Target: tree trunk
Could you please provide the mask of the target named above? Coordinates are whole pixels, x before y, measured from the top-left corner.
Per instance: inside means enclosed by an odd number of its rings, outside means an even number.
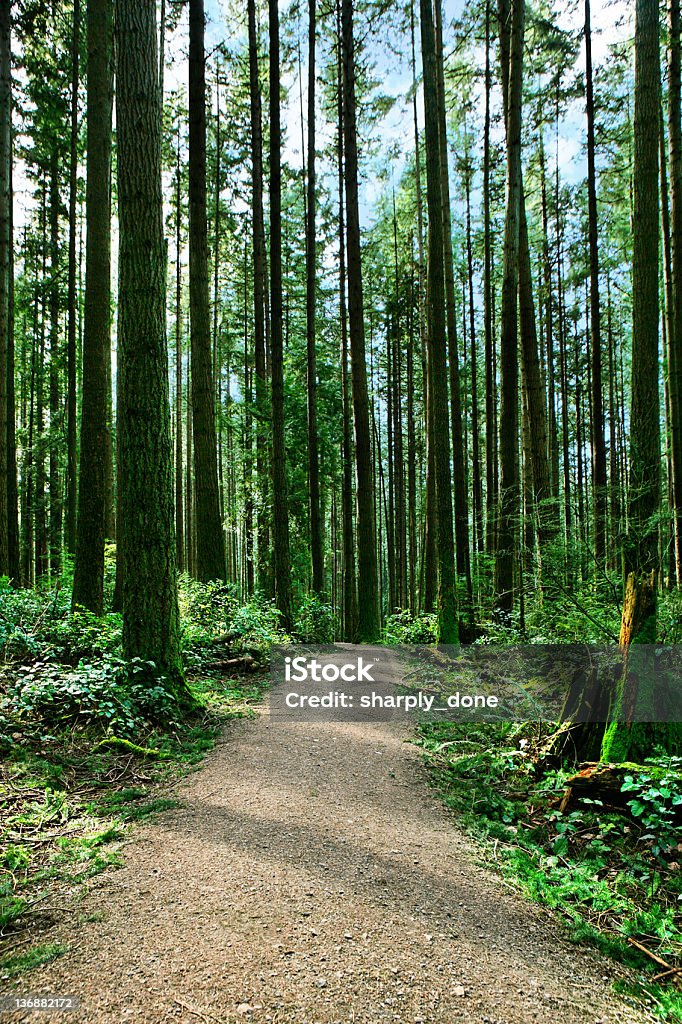
[[[659,8],[656,0],[637,0],[635,24],[635,56],[633,266],[632,286],[633,292],[632,390],[630,425],[630,480],[628,494],[628,534],[624,555],[626,578],[619,642],[624,652],[624,665],[612,708],[614,721],[606,727],[602,744],[602,761],[623,761],[642,748],[648,753],[650,727],[633,721],[633,711],[639,696],[637,674],[629,671],[628,648],[633,644],[656,644],[658,547],[658,514],[660,499],[660,442],[658,360],[659,336],[659,192],[660,69],[659,62]]]
[[[653,0],[638,0],[636,30],[634,169],[632,396],[630,431],[629,537],[626,552],[626,568],[628,572],[649,573],[658,567],[658,513],[660,497],[660,443],[658,362],[659,324],[658,259],[659,250],[658,147],[660,85],[658,50],[658,7]]]
[[[108,436],[108,367],[110,363],[110,277],[111,209],[110,185],[113,83],[113,0],[87,0],[87,182],[86,209],[87,225],[80,466],[77,539],[72,602],[74,608],[82,606],[100,615],[103,609],[104,546],[105,538],[105,475],[102,455]]]
[[[358,623],[357,590],[353,520],[353,495],[352,466],[353,462],[351,392],[348,370],[348,340],[346,286],[343,133],[343,96],[341,48],[340,6],[337,1],[337,28],[338,50],[337,85],[337,149],[339,204],[338,228],[339,234],[339,308],[341,343],[341,376],[343,425],[342,446],[342,554],[343,576],[343,638],[351,643],[356,640]]]
[[[11,34],[10,2],[0,4],[0,576],[10,575],[9,554],[9,512],[8,495],[10,470],[9,459],[9,420],[15,410],[10,411],[8,399],[10,334],[11,326],[10,310],[11,214],[12,199],[10,179],[11,163]]]
[[[72,64],[70,130],[69,191],[68,292],[67,302],[68,316],[67,341],[67,444],[66,491],[64,540],[67,553],[74,554],[76,549],[77,469],[77,400],[76,359],[77,337],[76,254],[76,239],[77,227],[76,220],[78,153],[78,108],[80,29],[80,0],[74,0],[72,30]]]
[[[448,345],[452,431],[452,465],[454,509],[454,530],[457,573],[465,585],[464,612],[469,620],[473,614],[469,535],[469,508],[467,478],[467,464],[462,412],[461,385],[457,344],[456,313],[452,240],[447,135],[444,83],[441,0],[435,0],[434,6],[435,16],[434,20],[437,82],[436,87],[441,200],[442,208],[442,242],[444,265],[444,282]],[[440,430],[436,416],[435,429]]]
[[[352,385],[355,434],[357,520],[358,588],[358,639],[365,642],[375,641],[379,632],[379,616],[374,487],[365,347],[365,333],[358,190],[358,164],[356,120],[355,65],[352,0],[342,0],[343,119],[344,125],[345,187],[347,223],[348,294]]]
[[[272,441],[273,529],[275,596],[284,629],[290,629],[292,620],[288,507],[286,468],[284,385],[283,366],[282,232],[281,215],[281,158],[280,63],[279,18],[278,0],[269,0],[269,29],[270,43],[269,64],[270,86],[270,272],[272,395]]]
[[[182,360],[182,268],[181,259],[182,237],[181,178],[180,128],[178,127],[175,218],[176,236],[176,292],[175,315],[175,417],[176,421],[175,442],[175,524],[177,569],[181,572],[186,570],[185,555],[183,477],[183,399],[182,391],[183,383]]]
[[[466,224],[466,237],[468,284],[469,328],[469,339],[471,370],[471,423],[472,445],[472,487],[474,534],[476,550],[480,553],[484,551],[483,532],[482,486],[479,447],[480,442],[479,431],[477,356],[475,321],[473,252],[471,216],[471,188],[472,166],[471,159],[468,149],[468,135],[467,137],[467,152],[465,160]]]
[[[214,386],[211,344],[207,247],[206,176],[206,115],[204,33],[204,0],[190,0],[189,103],[189,263],[194,462],[196,517],[196,574],[199,581],[225,580],[225,549],[219,502]]]
[[[308,454],[308,464],[312,574],[312,585],[314,593],[321,595],[324,589],[324,547],[321,509],[317,411],[316,330],[316,290],[317,284],[316,261],[316,208],[315,93],[316,76],[315,67],[316,32],[316,0],[309,0],[308,114],[307,124],[308,136],[306,250],[306,312],[307,368]]]
[[[411,0],[410,12],[411,21],[412,77],[415,165],[415,185],[417,201],[418,279],[418,305],[421,360],[422,365],[424,428],[426,447],[425,511],[423,526],[421,604],[424,611],[431,612],[435,606],[437,575],[436,552],[437,531],[435,491],[435,466],[432,440],[434,435],[430,426],[431,402],[429,388],[430,369],[429,364],[430,357],[427,340],[426,287],[426,278],[424,256],[423,205],[421,179],[421,153],[417,111],[417,91],[414,12],[414,0]]]
[[[408,310],[409,322],[406,367],[407,406],[407,558],[409,567],[408,592],[408,607],[413,617],[417,612],[418,557],[417,532],[417,478],[416,455],[414,353],[415,347],[414,313],[415,307],[413,266],[411,262],[410,299]],[[411,238],[409,250],[412,261],[413,241]]]
[[[668,375],[670,398],[671,442],[675,532],[675,554],[677,585],[682,587],[682,128],[681,75],[680,0],[668,0],[668,15],[669,52],[668,57],[668,124],[671,202],[672,306],[668,344]]]
[[[554,514],[558,520],[559,476],[559,437],[556,412],[556,386],[552,289],[552,265],[549,248],[549,222],[547,197],[545,153],[543,136],[541,131],[540,142],[540,163],[543,235],[543,276],[545,315],[546,370],[547,384],[547,415],[548,453],[550,480],[550,495],[555,507]]]
[[[393,200],[393,220],[394,264],[396,287],[396,303],[392,336],[393,393],[392,398],[393,412],[395,507],[395,518],[394,522],[396,554],[396,596],[398,608],[403,609],[407,607],[407,534],[405,488],[403,424],[402,415],[403,396],[402,387],[402,354],[400,320],[400,300],[397,221],[394,195]]]
[[[263,167],[261,106],[255,0],[248,0],[248,19],[252,182],[254,301],[254,340],[256,411],[256,464],[260,496],[257,507],[258,579],[260,590],[265,594],[270,592],[269,551],[269,529],[267,511],[269,484],[268,457],[268,441],[270,414],[267,398],[267,376],[265,336],[266,258],[263,204]]]
[[[60,312],[60,245],[59,224],[61,203],[58,161],[56,147],[52,153],[50,169],[50,280],[49,284],[50,306],[50,317],[49,402],[50,413],[49,444],[49,560],[51,575],[56,577],[61,570],[62,499],[59,451],[61,447],[60,437],[62,422],[60,392],[60,365],[59,342]]]
[[[443,169],[441,163],[441,134],[439,125],[437,47],[431,0],[420,0],[422,56],[424,72],[424,91],[428,221],[429,229],[428,274],[429,307],[428,330],[428,343],[431,354],[430,392],[433,404],[434,443],[438,529],[438,558],[439,580],[438,609],[440,642],[444,644],[457,643],[458,637],[455,580],[455,568],[450,463],[450,439],[447,385],[444,264]],[[463,462],[462,437],[453,439]]]
[[[620,473],[619,462],[618,419],[618,410],[616,396],[617,383],[616,376],[617,370],[616,366],[615,343],[613,328],[609,278],[607,274],[607,319],[608,353],[609,405],[609,472],[610,516],[611,538],[620,537],[621,531]],[[612,568],[615,568],[616,559],[613,557]]]
[[[518,453],[519,431],[518,388],[519,381],[517,337],[518,323],[519,242],[522,181],[521,166],[521,113],[523,68],[524,0],[512,0],[508,74],[506,133],[507,137],[507,200],[505,221],[500,359],[501,383],[499,429],[500,477],[500,499],[496,558],[495,601],[497,610],[507,614],[512,612],[514,591],[514,565],[517,542],[517,523],[519,512],[519,476]],[[500,2],[500,36],[502,44],[508,11],[504,0]],[[503,77],[504,82],[504,49],[502,45]]]
[[[601,325],[599,277],[598,225],[595,156],[595,123],[590,12],[590,0],[585,0],[586,109],[587,113],[588,198],[590,275],[591,385],[591,410],[592,420],[591,443],[594,524],[594,550],[597,567],[603,566],[606,554],[607,502],[607,478],[602,379]]]
[[[491,156],[491,143],[490,139],[491,119],[490,99],[491,89],[490,45],[490,0],[486,0],[485,15],[485,106],[484,129],[483,180],[484,258],[484,280],[483,285],[485,344],[486,416],[486,552],[491,555],[495,549],[497,497],[495,485],[496,473],[495,430],[495,402],[496,386],[494,370],[494,330],[492,306],[492,259],[490,198]]]
[[[161,179],[161,110],[159,89],[155,1],[151,0],[117,0],[117,74],[118,186],[120,227],[119,290],[120,318],[119,355],[119,435],[121,531],[118,542],[123,544],[123,645],[126,656],[149,660],[181,696],[185,697],[181,662],[173,513],[173,483],[167,350],[165,336],[165,252]]]
[[[36,369],[36,387],[35,460],[35,578],[36,582],[48,573],[48,543],[46,513],[44,388],[45,370],[45,350],[47,291],[47,190],[45,175],[43,171],[41,185],[41,211],[40,215],[41,249],[40,314],[40,332],[38,357]]]
[[[17,460],[17,452],[15,392],[15,346],[14,329],[15,325],[14,254],[13,179],[13,165],[12,156],[13,138],[11,122],[11,85],[10,87],[9,193],[10,197],[8,283],[7,381],[7,498],[8,520],[8,556],[9,576],[17,585],[22,583],[19,517],[19,486]]]

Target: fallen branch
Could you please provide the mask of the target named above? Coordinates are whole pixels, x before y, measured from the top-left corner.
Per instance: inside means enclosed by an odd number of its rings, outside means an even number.
[[[222,1022],[216,1017],[210,1014],[205,1014],[202,1012],[194,1009],[181,1000],[174,998],[173,1002],[192,1014],[205,1021],[211,1020],[217,1022],[217,1024],[222,1024]]]
[[[636,948],[660,966],[664,968],[664,971],[655,976],[653,980],[657,980],[670,975],[682,975],[682,968],[678,967],[673,967],[660,957],[642,944],[633,938],[629,936],[628,943]]]

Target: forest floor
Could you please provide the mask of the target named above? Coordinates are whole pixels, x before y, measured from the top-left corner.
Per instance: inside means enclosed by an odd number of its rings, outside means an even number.
[[[475,842],[457,831],[449,814],[427,785],[419,754],[405,726],[389,723],[312,723],[275,721],[262,711],[252,720],[231,723],[200,769],[171,787],[180,804],[135,830],[121,869],[96,876],[78,906],[78,919],[64,913],[57,938],[68,950],[53,962],[3,985],[4,992],[78,996],[81,1008],[67,1017],[88,1022],[288,1022],[300,1024],[361,1022],[519,1024],[552,1020],[556,1024],[640,1024],[650,1018],[612,993],[611,985],[626,969],[591,950],[568,943],[547,913],[526,902],[478,862]],[[35,1021],[34,1011],[2,1014],[7,1021]]]

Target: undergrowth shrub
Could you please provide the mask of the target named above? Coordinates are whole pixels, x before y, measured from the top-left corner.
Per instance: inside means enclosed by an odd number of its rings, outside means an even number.
[[[332,606],[315,594],[307,594],[303,598],[298,608],[293,630],[295,638],[300,642],[314,644],[330,644],[334,642],[334,634],[335,620]]]
[[[438,643],[438,620],[436,615],[431,613],[414,616],[407,610],[401,610],[387,617],[384,633],[384,640],[387,645],[432,645]]]
[[[37,662],[14,672],[0,701],[0,731],[11,738],[10,728],[31,726],[41,730],[62,730],[70,726],[89,728],[106,735],[132,736],[153,726],[171,726],[178,722],[180,715],[177,699],[158,674],[153,663],[135,659],[125,662],[121,659],[111,658],[97,662],[83,662],[76,668],[65,671],[63,666],[52,662]]]
[[[256,594],[245,603],[241,603],[237,585],[214,582],[203,584],[183,574],[179,579],[179,598],[183,635],[183,647],[186,658],[189,662],[200,660],[203,651],[217,640],[226,644],[233,653],[249,653],[257,657],[268,655],[271,645],[285,643],[290,639],[281,627],[281,614],[272,601]]]

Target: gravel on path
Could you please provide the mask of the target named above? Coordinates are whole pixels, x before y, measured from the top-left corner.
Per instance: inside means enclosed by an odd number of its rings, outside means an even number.
[[[255,720],[233,723],[200,769],[174,787],[181,805],[134,832],[122,869],[99,876],[77,909],[86,922],[76,927],[69,917],[55,931],[70,951],[11,986],[10,991],[80,997],[80,1009],[56,1018],[99,1024],[186,1022],[302,1024],[417,1024],[473,1022],[480,1024],[642,1024],[650,1018],[613,995],[610,984],[624,969],[591,951],[568,943],[547,915],[508,889],[500,878],[475,862],[481,852],[457,828],[426,783],[419,755],[405,727],[394,723],[309,723],[276,721],[261,712]],[[11,1012],[2,1019],[36,1023],[45,1013]]]

